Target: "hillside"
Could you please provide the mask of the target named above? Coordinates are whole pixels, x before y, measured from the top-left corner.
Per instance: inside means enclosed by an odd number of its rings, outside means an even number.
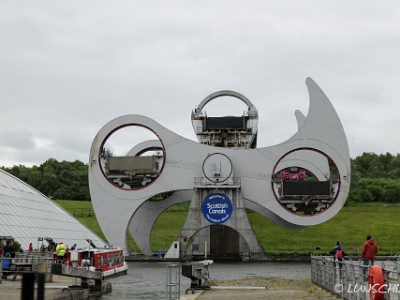
[[[398,236],[400,225],[400,204],[368,203],[359,203],[357,204],[347,205],[332,219],[324,223],[304,229],[295,231],[282,228],[269,220],[252,211],[248,213],[249,219],[260,242],[267,253],[304,253],[316,252],[316,248],[321,248],[317,253],[328,252],[335,244],[339,240],[344,250],[349,253],[359,253],[367,235],[371,235],[378,245],[380,255],[392,255],[400,252],[400,240]],[[154,226],[151,237],[151,245],[153,250],[168,249],[173,241],[177,238],[185,220],[189,202],[171,207],[160,216]],[[105,239],[95,217],[91,202],[85,201],[56,200],[56,202],[69,212],[74,215],[84,224],[101,237]],[[136,244],[128,234],[128,248],[136,248]]]

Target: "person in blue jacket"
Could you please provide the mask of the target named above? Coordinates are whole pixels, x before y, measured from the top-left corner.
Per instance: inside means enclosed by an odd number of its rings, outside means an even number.
[[[4,271],[8,271],[10,270],[10,266],[12,261],[11,257],[12,256],[8,253],[7,252],[1,260],[2,264],[2,270]],[[3,274],[2,278],[5,279],[7,279],[7,273],[1,273]]]

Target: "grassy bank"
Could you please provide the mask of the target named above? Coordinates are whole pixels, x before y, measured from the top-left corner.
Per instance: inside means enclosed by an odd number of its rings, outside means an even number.
[[[378,245],[380,254],[389,255],[400,253],[400,239],[398,233],[400,229],[400,204],[364,203],[365,204],[349,205],[345,206],[335,217],[324,223],[300,230],[291,230],[283,228],[254,212],[248,212],[250,222],[263,248],[269,253],[297,253],[301,254],[315,252],[317,247],[321,249],[317,253],[327,252],[335,246],[336,241],[340,241],[344,250],[349,253],[360,253],[366,236],[370,234]],[[185,220],[189,203],[184,203],[170,208],[159,217],[154,226],[151,237],[151,246],[156,249],[167,249],[179,234]],[[58,200],[56,202],[69,212],[75,214],[76,218],[98,235],[106,240],[95,218],[91,202],[85,201]],[[136,248],[136,245],[128,233],[128,248]],[[350,246],[354,250],[349,250]]]

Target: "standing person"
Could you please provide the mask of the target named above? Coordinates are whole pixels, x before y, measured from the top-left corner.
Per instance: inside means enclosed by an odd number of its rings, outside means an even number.
[[[6,244],[6,246],[4,248],[4,255],[8,253],[9,253],[11,258],[14,258],[15,256],[15,248],[13,244],[11,244],[11,241],[7,241]]]
[[[4,248],[4,254],[5,256],[8,252],[11,256],[11,248],[10,241],[6,241],[6,244]]]
[[[33,250],[33,246],[32,243],[30,243],[28,249],[29,254],[32,254]]]
[[[74,244],[71,248],[71,250],[76,250],[77,244]]]
[[[62,241],[60,242],[59,242],[56,248],[56,254],[58,259],[58,263],[60,263],[61,264],[64,259],[65,251],[66,253],[66,248]]]
[[[366,241],[363,245],[361,258],[364,260],[363,265],[365,266],[363,269],[363,273],[364,277],[366,276],[367,268],[367,267],[371,261],[371,265],[374,265],[374,259],[377,253],[378,253],[378,249],[376,244],[369,234],[366,239]]]
[[[330,252],[330,255],[331,253],[334,257],[334,260],[338,260],[339,269],[340,271],[340,275],[342,275],[342,261],[344,256],[346,255],[342,249],[338,241],[336,245]],[[334,262],[334,267],[336,266]]]
[[[336,265],[335,260],[336,249],[341,248],[340,246],[340,242],[338,240],[336,244],[334,247],[334,248],[328,253],[333,254],[333,266],[335,269]]]
[[[55,243],[53,242],[49,242],[48,248],[48,252],[50,252],[54,253],[55,251]]]
[[[17,251],[15,247],[13,242],[10,242],[11,254],[11,258],[15,258],[16,256],[16,251]],[[21,252],[21,249],[20,250]]]

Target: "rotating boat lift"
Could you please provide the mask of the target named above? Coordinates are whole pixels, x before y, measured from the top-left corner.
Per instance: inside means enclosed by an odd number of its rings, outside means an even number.
[[[180,236],[192,236],[202,228],[215,225],[224,225],[237,231],[245,245],[255,254],[263,252],[248,221],[245,209],[250,209],[270,219],[280,226],[291,229],[300,229],[327,221],[339,212],[347,198],[350,185],[350,159],[346,136],[338,115],[327,97],[312,79],[306,78],[310,99],[309,111],[306,117],[299,111],[295,112],[299,130],[285,142],[270,147],[256,148],[258,129],[258,112],[248,98],[238,93],[230,91],[221,91],[206,97],[192,113],[192,124],[200,143],[192,141],[178,135],[151,119],[140,115],[125,115],[112,120],[101,129],[95,137],[90,151],[89,182],[91,197],[99,224],[110,244],[122,246],[127,252],[125,231],[129,230],[136,243],[143,253],[151,253],[150,240],[151,229],[160,214],[172,205],[191,200],[189,212]],[[106,141],[116,131],[127,126],[141,126],[153,132],[158,139],[144,142],[133,147],[126,156],[116,157],[105,148]],[[248,108],[240,117],[208,117],[202,110],[207,103],[221,96],[235,97],[247,104]],[[152,197],[160,194],[166,196],[163,201],[150,201]],[[178,239],[184,249],[189,240]],[[143,156],[146,151],[153,151],[153,156]]]

